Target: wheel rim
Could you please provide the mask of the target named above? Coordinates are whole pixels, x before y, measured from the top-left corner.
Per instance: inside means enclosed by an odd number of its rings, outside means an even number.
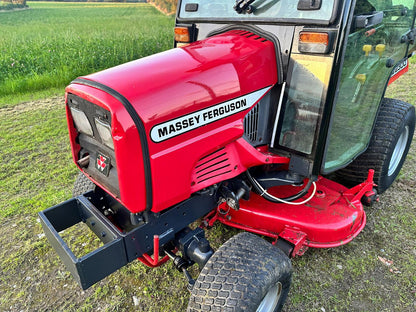
[[[397,169],[406,148],[407,143],[409,135],[409,128],[410,127],[406,126],[403,131],[398,140],[394,149],[389,165],[388,172],[388,176],[391,176],[396,170]]]
[[[269,289],[269,290],[261,302],[256,311],[257,312],[265,312],[274,311],[276,308],[282,293],[282,284],[279,282]]]

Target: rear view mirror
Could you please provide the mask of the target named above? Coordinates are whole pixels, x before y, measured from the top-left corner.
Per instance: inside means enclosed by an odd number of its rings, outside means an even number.
[[[383,21],[383,17],[384,15],[383,11],[375,11],[370,14],[365,14],[359,15],[354,17],[354,23],[355,29],[372,27],[379,24]]]

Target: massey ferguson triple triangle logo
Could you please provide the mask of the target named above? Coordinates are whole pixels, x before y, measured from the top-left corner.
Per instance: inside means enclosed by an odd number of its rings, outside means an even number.
[[[96,169],[97,169],[102,173],[107,176],[108,176],[109,171],[110,167],[110,158],[99,153],[97,154],[96,163]]]
[[[97,160],[97,169],[98,167],[100,171],[103,171],[106,167],[107,166],[105,162],[106,160],[106,158],[100,155],[98,159]]]

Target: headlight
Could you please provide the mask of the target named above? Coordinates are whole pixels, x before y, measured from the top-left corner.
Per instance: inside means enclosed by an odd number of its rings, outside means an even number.
[[[86,134],[90,136],[93,136],[93,130],[89,121],[85,113],[75,108],[71,107],[70,106],[71,113],[77,130],[82,133]]]
[[[111,126],[107,123],[104,122],[97,118],[95,118],[95,124],[102,141],[104,144],[112,149],[114,149],[114,147],[111,130]]]

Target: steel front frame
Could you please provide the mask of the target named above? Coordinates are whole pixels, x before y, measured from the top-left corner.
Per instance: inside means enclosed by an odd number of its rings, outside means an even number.
[[[167,261],[166,257],[159,261],[159,247],[173,240],[176,234],[193,222],[209,213],[217,204],[217,196],[203,195],[197,195],[161,213],[156,214],[150,213],[143,214],[141,224],[128,232],[124,232],[110,221],[91,201],[91,196],[95,196],[92,191],[40,212],[39,215],[43,229],[47,238],[65,265],[83,289],[86,289],[105,277],[132,261],[138,259],[148,266],[155,267]],[[75,225],[80,222],[84,222],[104,244],[100,248],[78,258],[63,239],[59,233]],[[153,259],[148,255],[153,252]]]

